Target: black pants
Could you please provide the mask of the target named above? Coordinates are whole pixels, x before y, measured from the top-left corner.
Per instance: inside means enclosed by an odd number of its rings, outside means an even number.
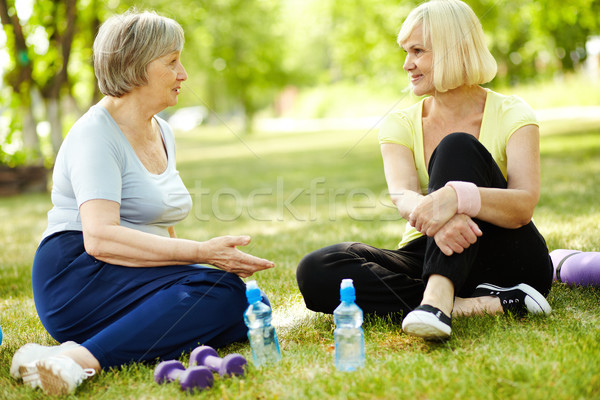
[[[373,313],[381,315],[401,312],[405,315],[421,302],[428,277],[433,274],[443,275],[453,281],[456,296],[469,297],[479,283],[490,283],[505,287],[525,282],[545,295],[550,291],[553,274],[553,268],[545,241],[532,222],[518,229],[506,229],[475,219],[483,234],[476,242],[460,254],[444,255],[437,246],[433,238],[422,237],[399,249],[393,250],[380,249],[361,243],[346,242],[326,247],[306,255],[299,264],[297,270],[297,281],[307,307],[313,311],[332,313],[339,303],[339,285],[343,278],[353,278],[357,296],[357,303],[366,314]],[[481,143],[471,135],[463,133],[454,133],[444,138],[432,155],[429,166],[429,193],[433,192],[453,180],[473,182],[479,187],[507,188],[507,182],[491,155]]]

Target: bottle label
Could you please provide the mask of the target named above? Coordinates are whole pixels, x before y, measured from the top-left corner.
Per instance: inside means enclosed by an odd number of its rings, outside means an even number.
[[[268,363],[280,361],[281,355],[277,337],[275,330],[272,326],[263,328],[251,329],[248,332],[248,336],[252,351],[254,363],[257,367]]]
[[[365,357],[364,348],[364,336],[361,329],[356,329],[352,328],[346,329],[342,328],[338,328],[334,331],[335,345],[335,364],[337,369],[341,371],[352,371],[364,366]]]

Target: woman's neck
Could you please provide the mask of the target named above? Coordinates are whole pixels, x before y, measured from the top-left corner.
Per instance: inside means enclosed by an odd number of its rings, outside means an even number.
[[[437,118],[445,119],[450,118],[459,120],[476,112],[483,112],[487,93],[485,89],[477,85],[473,86],[462,86],[443,93],[437,92],[426,100],[425,109],[426,115]]]
[[[152,133],[153,119],[155,113],[147,107],[146,103],[129,94],[126,94],[120,97],[105,96],[99,103],[108,111],[119,126],[123,132],[145,132]]]

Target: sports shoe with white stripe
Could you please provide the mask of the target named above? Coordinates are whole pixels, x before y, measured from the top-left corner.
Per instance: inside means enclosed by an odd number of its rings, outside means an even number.
[[[451,333],[451,317],[445,314],[437,308],[429,305],[420,305],[406,315],[402,323],[402,330],[407,334],[423,338],[427,340],[436,340],[441,341],[449,338]]]
[[[498,297],[505,312],[509,311],[515,314],[522,314],[526,312],[534,314],[551,314],[551,308],[544,296],[534,288],[526,284],[522,283],[512,287],[501,287],[491,284],[485,283],[477,286],[475,291],[472,297],[487,296],[491,296]]]
[[[23,383],[33,388],[40,387],[41,384],[36,366],[36,362],[42,359],[57,355],[65,351],[80,346],[76,342],[69,341],[56,346],[45,346],[34,343],[28,343],[21,347],[13,356],[11,365],[10,374],[15,379],[23,378]]]
[[[43,391],[49,395],[65,395],[74,392],[77,387],[87,378],[95,375],[95,369],[83,369],[79,364],[68,356],[57,356],[51,357],[38,361],[36,364]]]

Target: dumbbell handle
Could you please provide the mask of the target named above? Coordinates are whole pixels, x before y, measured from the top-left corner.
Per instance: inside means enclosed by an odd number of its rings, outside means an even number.
[[[222,365],[223,361],[223,359],[219,357],[215,356],[209,356],[211,355],[204,357],[204,365],[214,371],[219,371]]]
[[[182,390],[191,391],[195,389],[199,389],[201,390],[212,386],[213,380],[212,372],[207,367],[201,366],[194,366],[184,370],[183,364],[176,360],[162,361],[155,369],[154,374],[155,381],[160,384],[167,382],[172,382],[179,381]]]
[[[214,349],[208,346],[200,346],[193,350],[190,356],[190,365],[196,364],[197,365],[203,365],[215,372],[217,372],[221,375],[244,375],[244,369],[247,364],[247,362],[245,358],[239,354],[230,354],[221,359]]]
[[[177,381],[181,374],[185,372],[185,370],[177,369],[173,369],[166,374],[166,377],[169,382],[173,382]]]

